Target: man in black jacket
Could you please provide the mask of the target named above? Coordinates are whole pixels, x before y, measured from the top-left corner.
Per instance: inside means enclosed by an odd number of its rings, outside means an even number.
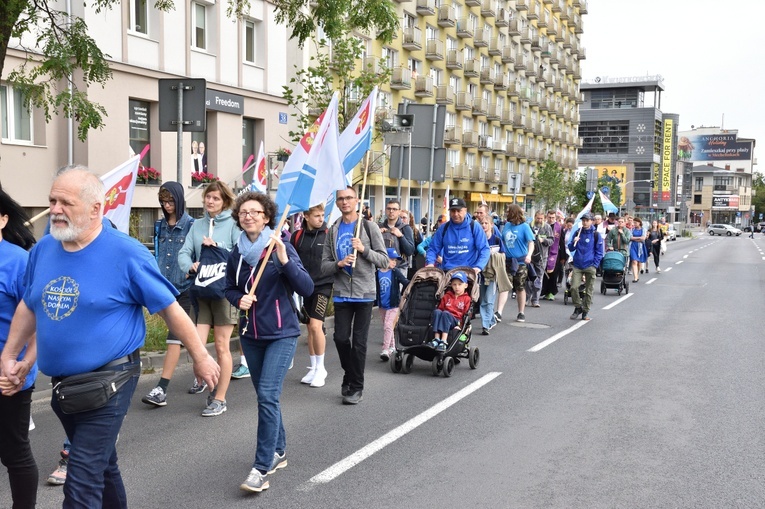
[[[296,231],[292,236],[290,241],[295,248],[304,266],[314,282],[314,292],[310,297],[304,300],[304,309],[307,316],[308,344],[310,359],[310,365],[309,372],[302,378],[301,383],[308,384],[312,387],[324,387],[327,372],[324,365],[326,338],[323,326],[334,279],[331,275],[321,276],[321,264],[322,254],[327,233],[327,226],[324,220],[325,205],[321,204],[311,208],[305,213],[301,229]]]
[[[410,257],[414,252],[415,248],[413,231],[409,225],[400,220],[399,215],[402,208],[398,199],[391,199],[386,206],[386,213],[387,219],[379,224],[380,231],[383,235],[383,238],[386,248],[393,247],[402,256],[396,266],[403,276],[407,276],[407,271],[410,265]]]

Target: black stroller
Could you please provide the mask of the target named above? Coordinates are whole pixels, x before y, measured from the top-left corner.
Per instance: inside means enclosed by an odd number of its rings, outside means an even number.
[[[624,254],[618,251],[609,251],[604,256],[602,262],[602,279],[600,289],[601,293],[605,295],[608,289],[616,289],[618,294],[621,295],[623,291],[627,294],[629,293],[629,283],[627,280],[627,259]]]
[[[572,300],[572,282],[573,264],[570,260],[565,265],[564,273],[565,285],[564,295],[563,297],[564,305],[567,305],[569,300]],[[581,298],[583,299],[585,294],[585,284],[583,280],[578,289]]]
[[[434,377],[441,373],[445,377],[450,377],[455,365],[463,358],[467,358],[471,369],[476,369],[479,361],[479,348],[469,346],[472,330],[470,322],[473,308],[479,300],[480,290],[473,269],[468,267],[457,267],[445,273],[440,268],[426,267],[416,271],[401,299],[399,313],[394,328],[395,346],[396,350],[390,359],[391,370],[395,373],[410,373],[415,357],[430,362]],[[460,328],[450,331],[447,338],[447,347],[445,351],[438,351],[428,344],[433,338],[431,318],[450,282],[452,275],[459,271],[465,272],[469,281],[467,292],[471,297],[471,305],[462,319]]]

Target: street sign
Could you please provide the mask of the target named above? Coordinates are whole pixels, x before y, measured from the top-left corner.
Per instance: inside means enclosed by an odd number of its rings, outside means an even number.
[[[175,132],[178,128],[178,121],[182,121],[182,131],[187,132],[204,132],[206,128],[206,81],[202,79],[159,79],[158,83],[159,87],[159,131]],[[178,108],[179,101],[178,96],[179,92],[178,87],[182,85],[182,107],[183,111],[179,113]]]
[[[629,199],[631,200],[627,200],[624,205],[625,209],[630,210],[634,209],[636,205],[636,204],[633,200]]]

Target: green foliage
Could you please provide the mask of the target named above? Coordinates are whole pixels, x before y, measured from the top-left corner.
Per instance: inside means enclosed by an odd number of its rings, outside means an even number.
[[[308,2],[309,9],[306,9],[306,0],[273,0],[277,22],[286,24],[292,28],[291,37],[297,39],[300,48],[306,41],[315,37],[317,29],[321,28],[325,36],[330,40],[340,40],[353,31],[373,33],[375,38],[386,43],[391,41],[399,27],[399,22],[393,1],[387,0],[314,0]]]
[[[752,198],[752,205],[755,211],[755,215],[753,218],[753,222],[760,222],[759,215],[761,213],[765,214],[765,178],[762,173],[755,172],[753,175],[753,182],[752,187],[754,195]]]
[[[535,198],[538,204],[538,209],[541,210],[560,207],[564,204],[567,194],[567,185],[565,171],[551,157],[550,153],[547,159],[538,167],[532,176],[533,180]]]
[[[315,54],[310,57],[309,67],[303,68],[295,67],[295,77],[290,80],[289,86],[283,86],[283,96],[294,110],[292,116],[296,118],[298,125],[297,130],[289,132],[291,140],[296,144],[329,103],[335,90],[339,92],[338,115],[339,130],[343,130],[356,113],[361,103],[375,87],[389,80],[391,70],[383,67],[377,70],[357,65],[363,53],[363,42],[356,37],[348,36],[329,43],[326,39],[315,41]]]
[[[569,211],[576,214],[586,205],[589,200],[587,197],[587,182],[586,172],[582,172],[574,183],[572,190],[572,203]],[[597,189],[601,189],[604,187],[610,187],[610,192],[609,196],[610,201],[616,205],[621,202],[620,190],[619,186],[612,180],[607,177],[600,177],[597,182]],[[592,210],[592,214],[601,214],[605,215],[600,199],[596,198],[593,203]]]

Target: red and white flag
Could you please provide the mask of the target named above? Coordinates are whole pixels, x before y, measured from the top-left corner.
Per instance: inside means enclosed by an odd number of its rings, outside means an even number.
[[[265,193],[267,190],[267,178],[266,159],[264,149],[263,141],[261,141],[258,155],[256,161],[252,181],[250,185],[250,190]]]
[[[136,155],[101,177],[103,183],[106,190],[103,213],[105,217],[112,221],[119,230],[125,233],[129,233],[130,215],[140,159],[142,155]]]

